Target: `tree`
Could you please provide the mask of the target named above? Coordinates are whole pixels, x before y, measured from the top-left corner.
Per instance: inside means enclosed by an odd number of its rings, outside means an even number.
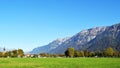
[[[88,51],[85,50],[84,52],[84,56],[87,57],[88,57],[89,53],[88,55]]]
[[[80,57],[80,55],[79,51],[75,50],[74,53],[74,57]]]
[[[113,55],[114,57],[118,57],[119,56],[119,52],[115,51]]]
[[[45,53],[40,53],[40,56],[43,57],[47,57],[47,54]]]
[[[17,54],[19,55],[17,56],[23,57],[24,55],[24,51],[22,49],[18,49]]]
[[[120,51],[118,54],[118,57],[120,57]]]
[[[1,51],[0,53],[0,57],[3,57],[3,53]]]
[[[84,57],[84,51],[80,51],[80,53],[79,51],[80,57]]]
[[[17,50],[13,50],[11,56],[13,57],[17,57],[18,55]]]
[[[95,53],[93,52],[89,52],[89,57],[94,57],[95,55]]]
[[[99,57],[105,57],[105,53],[101,51],[99,51],[95,54]]]
[[[10,51],[8,51],[8,56],[11,57],[12,52]]]
[[[108,47],[105,52],[107,56],[112,57],[114,55],[114,51],[112,47]]]
[[[4,52],[3,57],[8,57],[9,53],[8,52]]]
[[[74,48],[68,48],[65,52],[66,57],[74,57]]]
[[[68,57],[69,57],[68,50],[65,51],[65,56]]]

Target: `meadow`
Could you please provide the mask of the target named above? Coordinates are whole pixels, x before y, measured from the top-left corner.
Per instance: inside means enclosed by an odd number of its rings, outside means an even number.
[[[120,58],[0,58],[0,68],[120,68]]]

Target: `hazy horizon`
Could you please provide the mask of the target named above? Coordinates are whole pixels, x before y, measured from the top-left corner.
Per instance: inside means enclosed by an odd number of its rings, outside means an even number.
[[[54,40],[58,38],[70,37],[84,29],[85,29],[102,26],[109,26],[120,22],[120,10],[119,8],[120,4],[120,0],[77,0],[1,0],[0,3],[0,43],[0,47],[5,47],[9,49],[16,49],[20,48],[24,50],[25,51],[30,51],[34,48],[36,47],[45,45]]]

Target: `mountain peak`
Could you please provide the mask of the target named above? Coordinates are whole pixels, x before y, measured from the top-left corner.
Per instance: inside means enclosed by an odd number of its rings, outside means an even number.
[[[69,39],[71,37],[67,37],[63,38],[59,38],[55,40],[57,41],[63,42]]]

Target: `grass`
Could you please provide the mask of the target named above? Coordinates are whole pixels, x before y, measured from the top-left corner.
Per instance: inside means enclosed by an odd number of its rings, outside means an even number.
[[[120,58],[0,58],[0,68],[120,68]]]

